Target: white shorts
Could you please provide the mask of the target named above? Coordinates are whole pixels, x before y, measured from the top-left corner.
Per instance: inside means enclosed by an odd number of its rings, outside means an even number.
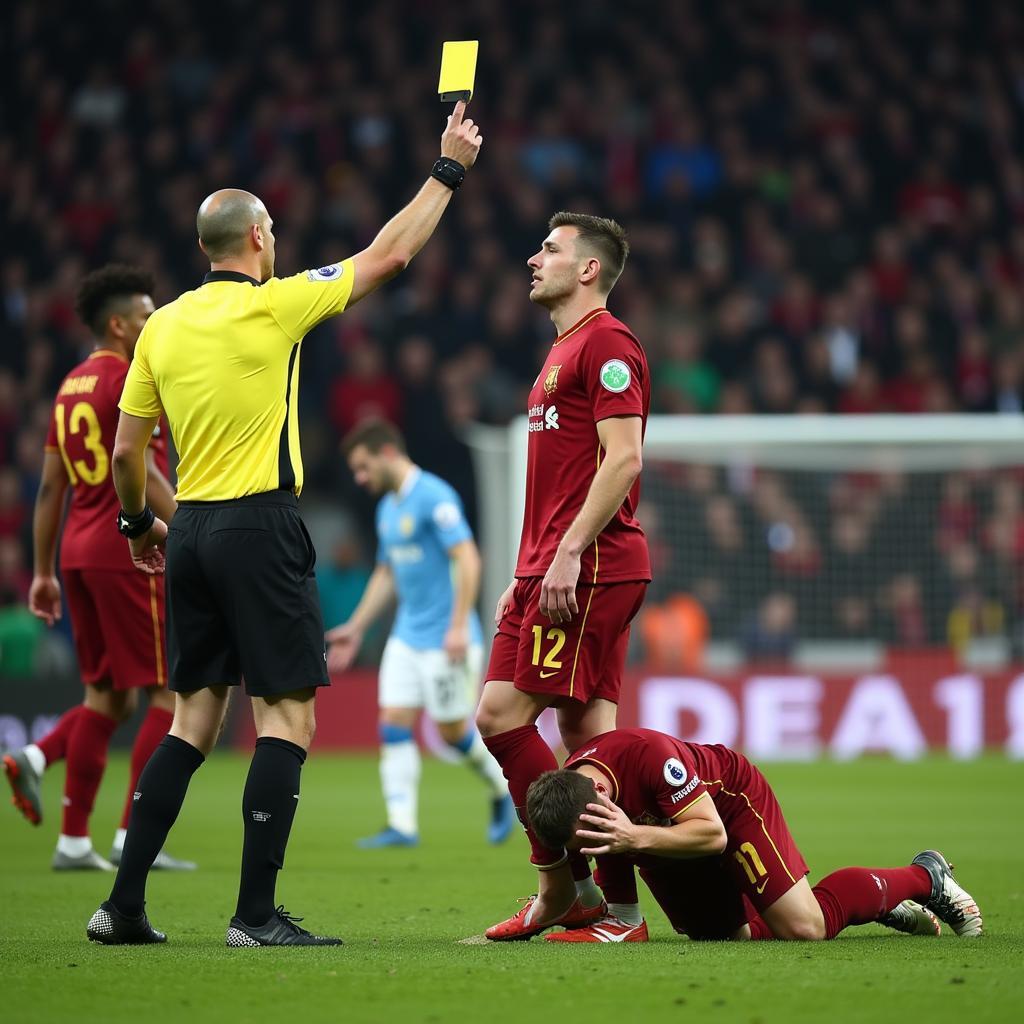
[[[452,722],[470,718],[476,710],[483,663],[482,645],[471,645],[462,664],[452,664],[444,650],[417,650],[394,636],[387,640],[381,661],[379,677],[379,703],[381,707],[408,708],[424,708],[435,722]]]

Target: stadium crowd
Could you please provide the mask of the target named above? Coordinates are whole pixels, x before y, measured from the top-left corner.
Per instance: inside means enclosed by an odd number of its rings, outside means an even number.
[[[366,501],[355,494],[337,458],[337,436],[366,414],[385,415],[404,428],[413,458],[451,481],[474,510],[473,466],[459,433],[469,422],[502,423],[519,413],[553,331],[547,317],[529,304],[526,260],[539,246],[549,214],[562,207],[612,215],[628,228],[633,252],[613,305],[645,345],[652,365],[654,413],[1021,412],[1024,405],[1024,12],[1012,4],[913,0],[840,6],[810,2],[611,3],[559,8],[535,0],[504,6],[475,0],[356,5],[314,0],[296,9],[282,2],[49,3],[14,0],[0,16],[4,77],[0,147],[0,460],[0,589],[8,606],[23,599],[30,576],[30,514],[53,390],[90,340],[73,313],[74,290],[86,271],[110,259],[145,265],[158,275],[158,304],[195,285],[204,273],[193,222],[198,201],[218,186],[236,184],[262,195],[276,221],[278,274],[336,260],[361,247],[428,173],[443,117],[434,93],[442,38],[480,38],[481,62],[472,110],[487,134],[487,150],[435,238],[399,282],[312,334],[303,349],[301,412],[309,491],[349,501],[368,524]],[[941,494],[940,538],[924,538],[915,565],[893,578],[865,580],[887,516],[902,506],[893,494],[847,505],[770,475],[744,498],[694,470],[682,480],[663,473],[655,489],[675,488],[710,563],[665,573],[658,594],[686,588],[706,604],[714,633],[742,633],[750,651],[786,649],[772,634],[800,621],[805,632],[887,636],[907,643],[944,641],[961,604],[1000,628],[1020,612],[1018,569],[1024,548],[1019,481],[1013,476],[976,483],[957,477],[920,485]],[[730,545],[773,515],[771,503],[799,505],[789,566],[768,562],[759,610],[730,601],[717,560],[741,557]],[[930,556],[951,582],[920,616]],[[372,554],[342,543],[333,569],[343,581]],[[824,612],[810,582],[842,578]],[[84,28],[99,16],[112,26],[101,48]],[[671,504],[662,499],[646,514],[654,522]]]

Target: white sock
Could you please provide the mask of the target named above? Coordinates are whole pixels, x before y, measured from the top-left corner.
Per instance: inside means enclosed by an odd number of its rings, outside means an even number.
[[[627,925],[636,926],[640,925],[643,921],[643,917],[638,903],[608,903],[608,913],[617,918]]]
[[[115,833],[112,848],[116,851],[122,851],[127,833],[127,830],[123,828],[118,828]]]
[[[80,857],[88,853],[93,849],[90,836],[68,836],[61,834],[58,839],[57,846],[57,851],[67,856],[76,857]]]
[[[492,796],[496,799],[504,797],[508,792],[508,785],[500,766],[487,748],[478,732],[472,731],[472,741],[468,749],[464,750],[461,746],[452,745],[451,749],[459,751],[462,756],[464,762],[486,781],[492,792]]]
[[[381,744],[380,775],[389,826],[406,835],[416,835],[418,831],[418,786],[421,768],[420,754],[415,740]]]
[[[587,878],[581,881],[575,881],[575,885],[578,899],[583,907],[593,907],[601,903],[603,899],[603,895],[601,891],[595,883],[592,875],[588,875]]]
[[[47,764],[45,756],[40,747],[35,744],[28,744],[22,751],[34,772],[41,776],[44,772]]]

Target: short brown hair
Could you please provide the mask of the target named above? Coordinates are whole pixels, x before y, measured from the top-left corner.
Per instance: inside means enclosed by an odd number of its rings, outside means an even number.
[[[624,228],[613,219],[584,214],[561,211],[552,216],[549,222],[549,231],[561,226],[572,226],[578,230],[577,241],[595,251],[601,265],[599,284],[604,292],[610,292],[620,276],[629,253],[629,245]]]
[[[371,453],[376,454],[386,445],[393,445],[403,453],[407,452],[404,439],[398,428],[388,421],[378,418],[368,418],[359,422],[346,434],[341,443],[342,454],[348,457],[358,446],[365,446]]]
[[[109,264],[85,276],[79,287],[75,301],[76,312],[89,329],[98,337],[103,337],[110,317],[121,307],[126,306],[134,295],[152,295],[155,286],[154,277],[149,271],[137,267],[120,264]]]
[[[530,828],[542,844],[553,849],[561,848],[574,838],[579,817],[586,812],[587,804],[596,801],[596,792],[593,780],[589,777],[572,770],[560,769],[543,773],[529,787],[527,793],[527,818]]]

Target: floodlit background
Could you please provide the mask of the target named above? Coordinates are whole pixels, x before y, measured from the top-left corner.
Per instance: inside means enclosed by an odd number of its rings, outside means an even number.
[[[364,415],[385,415],[404,427],[414,459],[456,485],[480,531],[492,596],[516,541],[512,469],[513,434],[491,433],[519,415],[553,330],[544,312],[529,305],[526,260],[539,247],[549,214],[565,207],[615,216],[628,228],[634,252],[610,303],[648,349],[656,414],[702,416],[669,432],[679,443],[648,457],[641,514],[656,557],[656,578],[630,654],[639,694],[650,675],[704,678],[742,739],[751,677],[838,678],[818,697],[780,683],[805,716],[789,754],[828,746],[853,687],[867,674],[895,678],[878,705],[896,734],[918,724],[906,752],[953,743],[948,677],[975,724],[959,747],[1023,746],[1014,677],[1022,645],[1024,514],[1019,466],[955,456],[923,465],[905,447],[887,467],[779,462],[778,453],[695,458],[689,448],[713,416],[801,414],[794,436],[818,429],[813,414],[1003,414],[1007,431],[1018,431],[1024,393],[1024,160],[1024,15],[1014,3],[628,3],[270,2],[14,3],[3,9],[0,168],[0,456],[0,668],[9,678],[73,676],[66,631],[51,637],[21,609],[31,574],[30,515],[51,399],[61,377],[90,344],[71,307],[81,276],[110,258],[143,264],[158,274],[158,304],[199,283],[205,267],[194,233],[195,207],[212,189],[233,184],[258,192],[276,220],[279,274],[341,259],[362,247],[427,176],[444,116],[435,91],[441,40],[480,38],[480,64],[471,114],[482,124],[486,148],[433,240],[401,279],[310,335],[302,351],[301,421],[308,484],[303,503],[318,541],[325,620],[346,618],[372,566],[371,501],[354,490],[336,454],[337,437]],[[627,700],[625,716],[698,734],[711,704],[647,712]],[[25,730],[59,704],[5,686],[6,729]],[[362,707],[372,744],[372,680],[367,674]],[[508,492],[480,482],[500,464]],[[384,629],[361,659],[372,674]]]

